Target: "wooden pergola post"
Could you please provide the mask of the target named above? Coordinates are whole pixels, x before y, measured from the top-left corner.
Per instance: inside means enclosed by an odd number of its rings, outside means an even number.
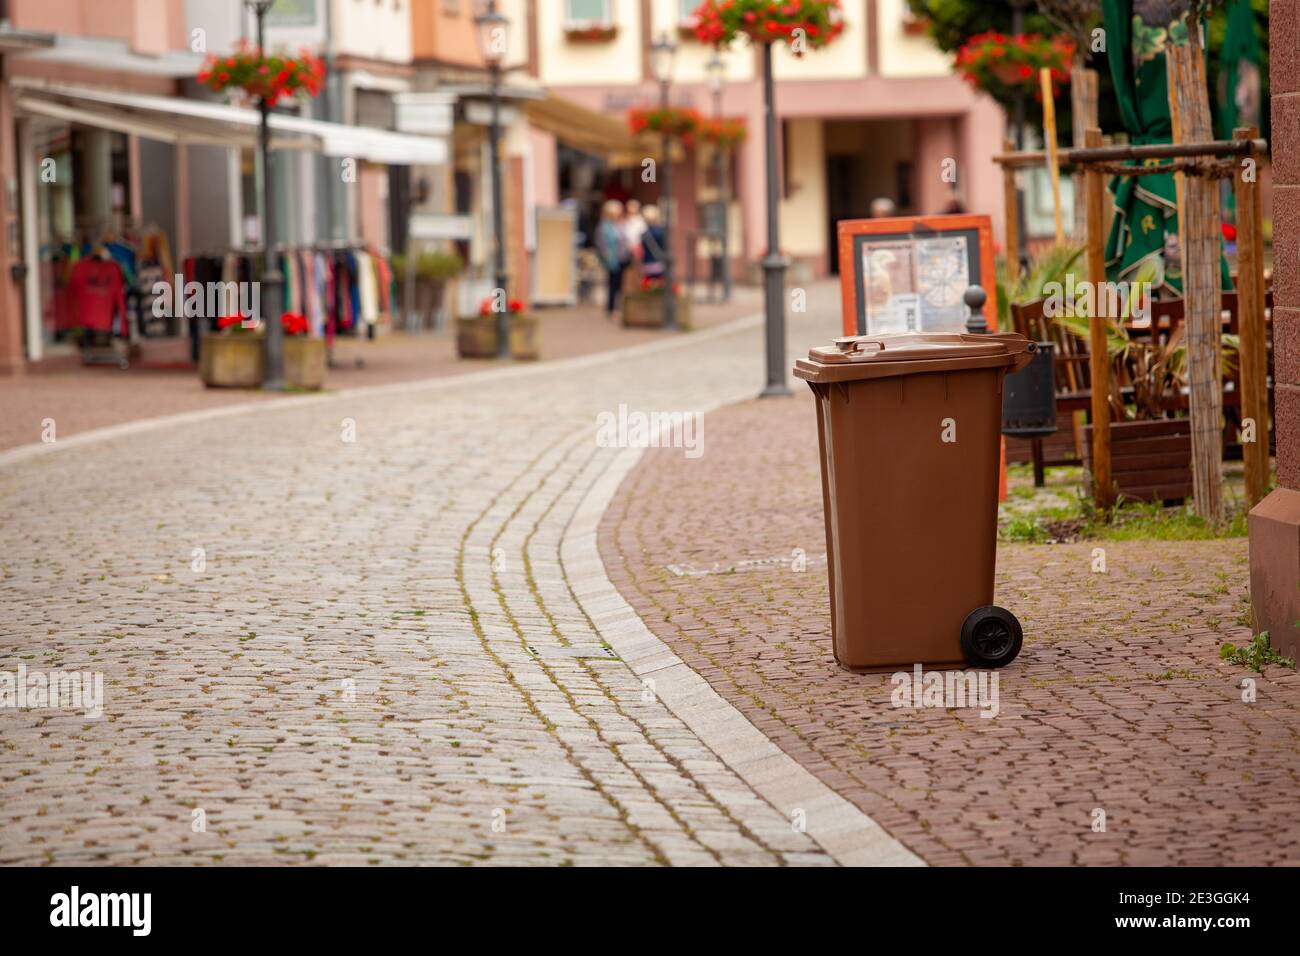
[[[1188,365],[1194,506],[1198,516],[1216,524],[1222,517],[1222,419],[1220,244],[1219,188],[1217,179],[1202,175],[1187,175],[1183,186],[1180,231]],[[1167,46],[1170,107],[1181,129],[1179,144],[1210,142],[1213,137],[1198,21],[1188,23],[1192,42]]]
[[[1040,69],[1040,87],[1043,101],[1045,150],[1048,157],[1048,166],[1052,189],[1054,220],[1054,238],[1058,246],[1064,244],[1065,238],[1062,216],[1060,192],[1060,166],[1058,152],[1056,119],[1050,68],[1044,67]]]
[[[1019,235],[1018,204],[1016,186],[1016,166],[1004,162],[1001,166],[1004,194],[1005,240],[1005,252],[1009,275],[1013,280],[1019,277],[1020,266],[1019,257]],[[1004,139],[1003,149],[1005,153],[1012,153],[1015,148],[1011,140]]]
[[[1265,297],[1261,193],[1258,177],[1258,158],[1253,151],[1248,156],[1251,176],[1246,175],[1247,163],[1241,162],[1232,178],[1237,212],[1237,236],[1239,344],[1239,380],[1241,388],[1241,414],[1243,426],[1254,421],[1254,441],[1242,442],[1247,500],[1252,508],[1266,495],[1269,475],[1269,419],[1267,389],[1267,335],[1265,321]],[[1234,138],[1254,141],[1258,135],[1258,127],[1241,127],[1234,130]]]
[[[1072,145],[1077,148],[1085,147],[1086,129],[1099,127],[1098,92],[1098,75],[1096,71],[1085,67],[1080,56],[1071,69],[1071,101]],[[1085,244],[1087,236],[1084,172],[1077,168],[1073,173],[1074,193],[1074,216],[1073,241],[1079,244]]]
[[[1110,363],[1107,346],[1106,321],[1096,304],[1105,298],[1098,294],[1106,282],[1104,248],[1105,185],[1103,172],[1090,165],[1085,172],[1087,250],[1088,278],[1093,287],[1094,313],[1090,318],[1089,354],[1090,364],[1092,436],[1091,479],[1094,502],[1099,509],[1108,510],[1114,505],[1115,495],[1111,466],[1110,403]],[[1094,127],[1085,132],[1085,147],[1098,149],[1102,144],[1101,130]]]

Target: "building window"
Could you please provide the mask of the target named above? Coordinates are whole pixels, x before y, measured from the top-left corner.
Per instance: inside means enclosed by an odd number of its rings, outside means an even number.
[[[611,0],[566,0],[566,24],[612,24]]]
[[[460,14],[460,0],[442,0],[441,4],[443,15],[450,17],[458,17]]]
[[[694,13],[700,4],[701,0],[678,0],[678,24],[685,26],[693,26],[695,22],[695,18]]]

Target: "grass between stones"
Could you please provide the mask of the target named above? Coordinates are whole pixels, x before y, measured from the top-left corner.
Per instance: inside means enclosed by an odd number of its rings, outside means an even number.
[[[1191,502],[1167,508],[1158,503],[1122,500],[1110,514],[1097,511],[1085,491],[1083,471],[1077,467],[1049,469],[1045,488],[1034,488],[1029,464],[1008,465],[1008,500],[999,506],[999,541],[1010,543],[1053,544],[1092,540],[1111,541],[1134,540],[1184,541],[1240,537],[1247,536],[1246,503],[1241,492],[1240,467],[1227,471],[1225,518],[1218,524],[1209,523],[1194,513]]]

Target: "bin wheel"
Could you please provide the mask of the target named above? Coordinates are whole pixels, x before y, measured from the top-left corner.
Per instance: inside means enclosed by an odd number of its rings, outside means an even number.
[[[963,653],[968,663],[975,667],[998,668],[1011,663],[1018,655],[1022,647],[1023,633],[1020,623],[1012,613],[1003,608],[989,605],[979,608],[969,614],[962,626],[960,642]]]

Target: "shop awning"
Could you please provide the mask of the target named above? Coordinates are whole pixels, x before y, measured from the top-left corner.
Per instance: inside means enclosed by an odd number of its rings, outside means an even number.
[[[623,117],[616,117],[590,110],[562,97],[551,95],[540,99],[525,102],[524,109],[531,124],[555,136],[557,140],[575,149],[602,157],[613,167],[638,166],[645,157],[657,157],[658,151],[656,145],[632,136]]]
[[[108,90],[14,78],[17,108],[25,113],[129,133],[166,142],[232,146],[255,146],[261,117],[256,110],[207,101]],[[273,113],[270,120],[273,148],[312,149],[327,155],[393,165],[439,165],[448,161],[446,140]]]
[[[99,69],[103,69],[107,63],[119,71],[144,76],[180,78],[195,76],[204,61],[204,56],[185,50],[170,50],[156,54],[141,54],[133,50],[129,42],[119,39],[87,36],[70,32],[50,33],[50,41],[23,52],[24,61]]]

